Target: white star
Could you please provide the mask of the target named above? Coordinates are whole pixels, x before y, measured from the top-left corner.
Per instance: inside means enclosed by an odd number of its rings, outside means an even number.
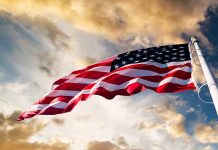
[[[122,58],[120,57],[117,58],[118,60]]]
[[[126,52],[125,56],[128,56],[130,53],[131,52]]]
[[[164,62],[170,62],[168,60],[164,60]]]
[[[146,50],[144,50],[143,53],[145,54],[149,51]]]
[[[126,61],[122,61],[122,64],[125,65],[126,63]]]
[[[139,49],[138,52],[141,52],[143,50]]]
[[[173,60],[177,59],[177,57],[172,57],[172,61]]]
[[[141,56],[138,52],[136,55],[136,57],[140,57]]]
[[[148,58],[144,57],[143,60],[146,60]]]
[[[137,59],[135,62],[139,62]]]
[[[186,59],[182,58],[180,58],[181,61],[182,59],[182,61]]]
[[[182,47],[178,47],[182,49],[183,48],[185,47],[180,46]]]
[[[116,64],[114,67],[115,69],[119,68],[119,65]]]
[[[153,59],[149,59],[149,61],[153,61]]]
[[[132,57],[130,57],[129,60],[132,61],[135,59]]]
[[[159,60],[163,59],[161,57],[157,57],[158,61]]]
[[[161,51],[159,54],[158,52],[158,55],[162,55]]]
[[[184,52],[184,50],[180,50],[179,52]]]
[[[164,51],[167,53],[170,51],[168,50]]]
[[[181,53],[183,54],[179,54],[180,56],[184,56],[186,54]]]
[[[177,55],[177,53],[172,53],[172,55]]]
[[[150,55],[150,57],[155,57],[155,55]]]
[[[169,45],[169,48],[172,48],[172,45]]]
[[[174,48],[171,50],[175,51],[178,49]]]
[[[168,50],[164,47],[164,48],[161,49],[164,51]]]
[[[163,55],[168,58],[169,58],[169,55]]]

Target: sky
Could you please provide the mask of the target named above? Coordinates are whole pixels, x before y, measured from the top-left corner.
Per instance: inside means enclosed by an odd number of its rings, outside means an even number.
[[[180,150],[218,150],[218,118],[213,104],[205,104],[199,100],[196,91],[188,91],[180,93],[166,94],[159,94],[148,90],[130,97],[118,96],[111,101],[99,96],[93,96],[88,100],[80,103],[69,113],[51,116],[39,116],[19,122],[15,121],[21,112],[30,107],[32,103],[50,91],[52,83],[57,79],[75,70],[79,69],[108,57],[135,49],[161,45],[185,43],[190,41],[190,36],[197,36],[207,62],[217,81],[218,75],[218,37],[218,4],[217,0],[115,0],[104,1],[95,0],[0,0],[0,131],[0,150],[39,150],[43,149],[54,150],[119,150],[123,149],[130,150],[169,150],[173,149]],[[196,64],[193,64],[193,76],[199,85],[204,84],[205,80],[202,71],[195,53],[192,54]],[[211,98],[205,86],[200,94],[205,101],[211,102]]]

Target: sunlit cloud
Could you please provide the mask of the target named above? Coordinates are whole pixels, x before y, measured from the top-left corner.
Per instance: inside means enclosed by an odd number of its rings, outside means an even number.
[[[30,138],[46,127],[46,123],[44,122],[30,121],[32,122],[17,122],[16,119],[20,113],[21,112],[16,111],[10,115],[5,115],[2,113],[0,113],[0,135],[1,133],[0,140],[0,149],[8,150],[12,150],[16,148],[18,150],[31,150],[29,149],[36,150],[43,149],[52,150],[61,149],[66,150],[69,148],[69,144],[63,142],[58,140],[46,142],[30,141]]]
[[[87,147],[87,150],[104,150],[102,149],[107,150],[120,150],[120,149],[117,145],[112,143],[108,141],[93,141],[89,143]]]
[[[218,143],[218,129],[217,122],[213,122],[215,123],[212,123],[212,125],[207,125],[201,124],[197,127],[195,133],[196,131],[195,135],[196,133],[196,137],[200,142],[205,143]]]
[[[149,38],[154,40],[157,43],[182,42],[181,34],[185,33],[190,35],[194,34],[200,36],[205,43],[209,43],[206,38],[199,30],[199,22],[204,21],[205,17],[205,13],[208,7],[216,4],[216,1],[210,0],[201,1],[195,0],[181,0],[177,1],[169,0],[165,1],[157,0],[151,0],[147,1],[139,0],[136,2],[131,0],[127,1],[121,1],[115,0],[104,2],[97,0],[90,2],[85,1],[65,0],[64,1],[58,0],[53,1],[49,0],[42,1],[26,0],[22,1],[10,0],[1,0],[1,9],[17,15],[26,14],[32,17],[45,16],[48,18],[56,17],[63,18],[74,26],[85,31],[105,36],[108,38],[116,40],[132,34],[141,37],[142,41]]]

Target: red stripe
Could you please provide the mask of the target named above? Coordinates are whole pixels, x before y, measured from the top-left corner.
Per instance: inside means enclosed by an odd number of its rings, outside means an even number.
[[[95,64],[89,66],[83,69],[79,70],[77,70],[70,73],[72,74],[80,74],[85,72],[89,70],[90,69],[100,66],[111,66],[111,65],[113,61],[117,56],[115,56],[110,58],[109,58],[101,61]],[[64,77],[62,78],[61,78],[54,82],[53,85],[58,85],[65,82],[67,79],[62,79],[64,78],[66,77]]]
[[[62,78],[58,80],[53,83],[53,85],[59,85],[67,81],[69,79]]]
[[[71,111],[76,105],[80,100],[87,100],[90,96],[95,95],[99,95],[104,97],[108,99],[111,99],[118,95],[128,96],[136,94],[141,92],[145,90],[146,88],[158,92],[158,93],[177,92],[189,89],[194,89],[195,87],[193,83],[191,83],[187,85],[180,85],[172,83],[167,83],[163,85],[156,88],[146,86],[136,82],[129,85],[124,89],[117,90],[112,92],[107,90],[102,87],[99,87],[92,92],[94,93],[88,94],[84,94],[79,97],[71,102],[65,109],[56,108],[52,107],[48,107],[48,108],[41,111],[36,111],[41,115],[49,115],[58,114]],[[32,117],[34,111],[32,111],[29,115],[28,113],[28,117]],[[19,118],[22,119],[22,118],[23,117]]]
[[[25,119],[26,118],[30,118],[36,115],[40,112],[40,110],[36,110],[34,111],[26,111],[21,114],[17,120],[20,121]]]
[[[65,96],[51,97],[45,96],[47,97],[44,97],[41,99],[35,102],[34,104],[50,104],[51,102],[60,101],[68,103],[73,97],[74,96]]]
[[[131,67],[131,69],[135,69],[144,70],[154,71],[158,73],[166,73],[173,70],[173,69],[185,67],[191,67],[190,65],[192,64],[188,63],[187,64],[174,66],[167,68],[159,68],[154,66],[148,65],[143,65],[141,64],[129,66],[128,69]],[[132,79],[132,77],[129,77],[121,75],[115,75],[117,74],[107,77],[104,81],[111,83],[117,84],[122,83],[125,81],[128,81],[128,79]],[[87,71],[89,72],[85,72],[80,75],[79,75],[76,77],[80,77],[92,79],[97,79],[109,73],[105,73],[93,71]],[[180,73],[174,74],[178,76],[178,78],[184,79],[188,79],[183,77],[186,77],[188,73],[184,74],[186,73],[178,72]],[[150,82],[151,81],[157,82],[161,80],[162,79],[155,78],[159,76],[151,76],[150,79],[150,81],[148,76],[147,78]],[[65,89],[61,87],[57,89]],[[64,85],[62,86],[64,87],[68,87]],[[188,78],[190,78],[189,75]],[[106,80],[109,79],[109,81]],[[124,69],[119,69],[122,70]],[[69,89],[71,88],[66,88]],[[66,81],[65,79],[64,81]],[[61,83],[63,84],[63,82]],[[126,78],[123,78],[124,77]],[[117,79],[118,78],[120,79]],[[76,87],[75,88],[76,90]]]
[[[72,110],[75,106],[74,101],[87,100],[90,96],[95,95],[99,95],[106,98],[107,99],[112,99],[116,96],[118,95],[127,96],[133,95],[139,93],[143,91],[147,88],[148,89],[150,89],[159,93],[165,93],[180,92],[186,90],[196,89],[193,83],[191,83],[187,85],[180,85],[172,83],[167,83],[163,85],[159,86],[155,88],[146,86],[136,82],[129,85],[124,89],[120,89],[112,92],[105,89],[106,88],[100,87],[99,87],[93,91],[94,92],[90,94],[87,96],[86,94],[86,97],[81,99],[81,96],[73,101],[74,102],[70,102],[63,112],[68,112]]]
[[[135,78],[138,78],[153,82],[160,82],[164,79],[168,77],[175,77],[180,79],[184,79],[185,80],[191,78],[191,74],[188,72],[186,72],[179,70],[176,71],[171,73],[164,76],[147,76],[139,77],[141,76],[135,77],[130,77],[117,74],[113,74],[102,80],[102,81],[113,84],[119,85]],[[54,89],[57,90],[65,90],[80,91],[84,89],[87,85],[88,84],[74,83],[64,83],[62,84],[56,88]]]
[[[149,81],[154,82],[159,82],[168,77],[176,77],[182,79],[187,79],[191,78],[191,73],[185,72],[180,70],[176,70],[178,71],[173,72],[162,77],[163,76],[148,76],[138,77],[139,78]],[[84,89],[86,86],[86,89],[90,89],[96,84],[89,84],[91,85],[76,83],[64,83],[54,89],[57,90],[65,90],[80,91]],[[102,80],[105,82],[119,85],[137,77],[133,77],[131,77],[115,74],[111,74],[113,75],[110,75],[106,78]],[[37,103],[43,104],[47,104],[51,102],[56,97],[49,97],[47,96],[38,101]],[[65,97],[63,96],[65,95],[60,95],[60,99],[61,97],[61,96]]]
[[[60,85],[53,90],[67,90],[80,91],[84,89],[87,85],[88,84],[76,83],[64,83]]]
[[[109,73],[104,72],[92,71],[85,71],[82,73],[77,75],[76,77],[86,78],[86,77],[90,79],[97,79]],[[53,85],[59,85],[64,83],[70,79],[67,79],[64,77],[54,82]]]
[[[185,67],[183,66],[191,67],[191,64],[189,63],[185,63],[187,64],[171,66],[166,66],[166,68],[160,68],[156,66],[152,65],[144,64],[133,64],[119,68],[120,69],[115,70],[115,72],[122,70],[124,70],[128,68],[146,70],[154,71],[158,73],[164,73],[169,72],[169,71],[179,67]],[[83,69],[75,71],[74,71],[70,74],[82,74],[78,76],[85,77],[87,76],[83,74],[86,74],[88,70],[99,66],[110,66],[112,64],[113,58],[112,60],[111,58],[109,62],[100,62],[89,66]],[[102,75],[102,74],[98,76],[97,73],[100,73],[97,71],[89,71],[89,73],[87,75],[89,79],[97,79],[101,77],[98,77]],[[59,85],[67,81],[69,79],[65,79],[65,77],[62,78],[54,82],[53,85]],[[103,76],[105,75],[103,72]],[[92,74],[93,72],[94,74],[94,75]]]
[[[153,65],[145,64],[133,64],[126,66],[120,68],[113,71],[113,72],[117,72],[122,70],[126,70],[130,68],[131,69],[135,69],[142,70],[151,71],[162,74],[165,73],[166,73],[176,68],[181,68],[187,66],[187,67],[191,67],[191,64],[189,63],[187,63],[182,65],[168,66],[170,67],[166,66],[165,68],[161,68]]]
[[[66,76],[63,77],[57,80],[53,83],[53,85],[57,85],[62,83],[68,80],[67,78],[66,80]],[[84,69],[80,69],[82,70],[78,70],[71,72],[70,76],[71,75],[76,75],[84,72],[86,70]],[[68,74],[68,76],[69,76],[69,75]]]
[[[85,72],[76,76],[76,77],[81,78],[96,79],[98,79],[108,74],[109,73],[94,71],[89,71]]]
[[[119,85],[128,81],[135,78],[139,78],[153,82],[159,82],[168,77],[175,77],[180,79],[184,79],[185,80],[191,78],[191,74],[190,72],[186,72],[179,70],[175,71],[170,73],[171,74],[167,74],[164,76],[157,76],[159,75],[153,76],[145,76],[129,77],[124,75],[114,74],[108,76],[108,77],[102,80],[105,82],[114,84]]]
[[[43,110],[39,112],[39,115],[53,115],[63,113],[63,110],[65,109],[56,108],[52,107],[48,107],[48,108]]]
[[[146,89],[150,89],[156,92],[161,93],[166,93],[179,92],[184,90],[188,90],[195,89],[195,87],[193,83],[191,83],[187,85],[180,85],[172,83],[168,83],[157,87],[155,88],[146,86],[139,83],[134,83],[129,85],[124,89],[120,89],[112,92],[105,89],[106,88],[100,87],[97,89],[95,91],[92,95],[99,95],[104,97],[108,99],[112,99],[113,98],[117,95],[129,96],[135,94],[136,94],[145,90]]]

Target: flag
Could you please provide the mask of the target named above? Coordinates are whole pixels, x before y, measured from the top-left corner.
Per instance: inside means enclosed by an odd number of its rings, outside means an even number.
[[[185,90],[195,89],[194,83],[192,81],[191,76],[192,68],[188,44],[178,44],[176,45],[168,45],[157,47],[153,47],[145,49],[140,49],[123,53],[109,58],[91,65],[83,69],[75,71],[68,75],[54,82],[52,91],[48,94],[34,103],[32,106],[21,114],[18,120],[21,120],[32,117],[36,115],[51,115],[63,113],[71,111],[79,101],[84,101],[93,95],[99,95],[104,97],[107,99],[111,99],[118,95],[129,96],[144,91],[145,89],[149,89],[159,93],[164,93],[179,92]]]

